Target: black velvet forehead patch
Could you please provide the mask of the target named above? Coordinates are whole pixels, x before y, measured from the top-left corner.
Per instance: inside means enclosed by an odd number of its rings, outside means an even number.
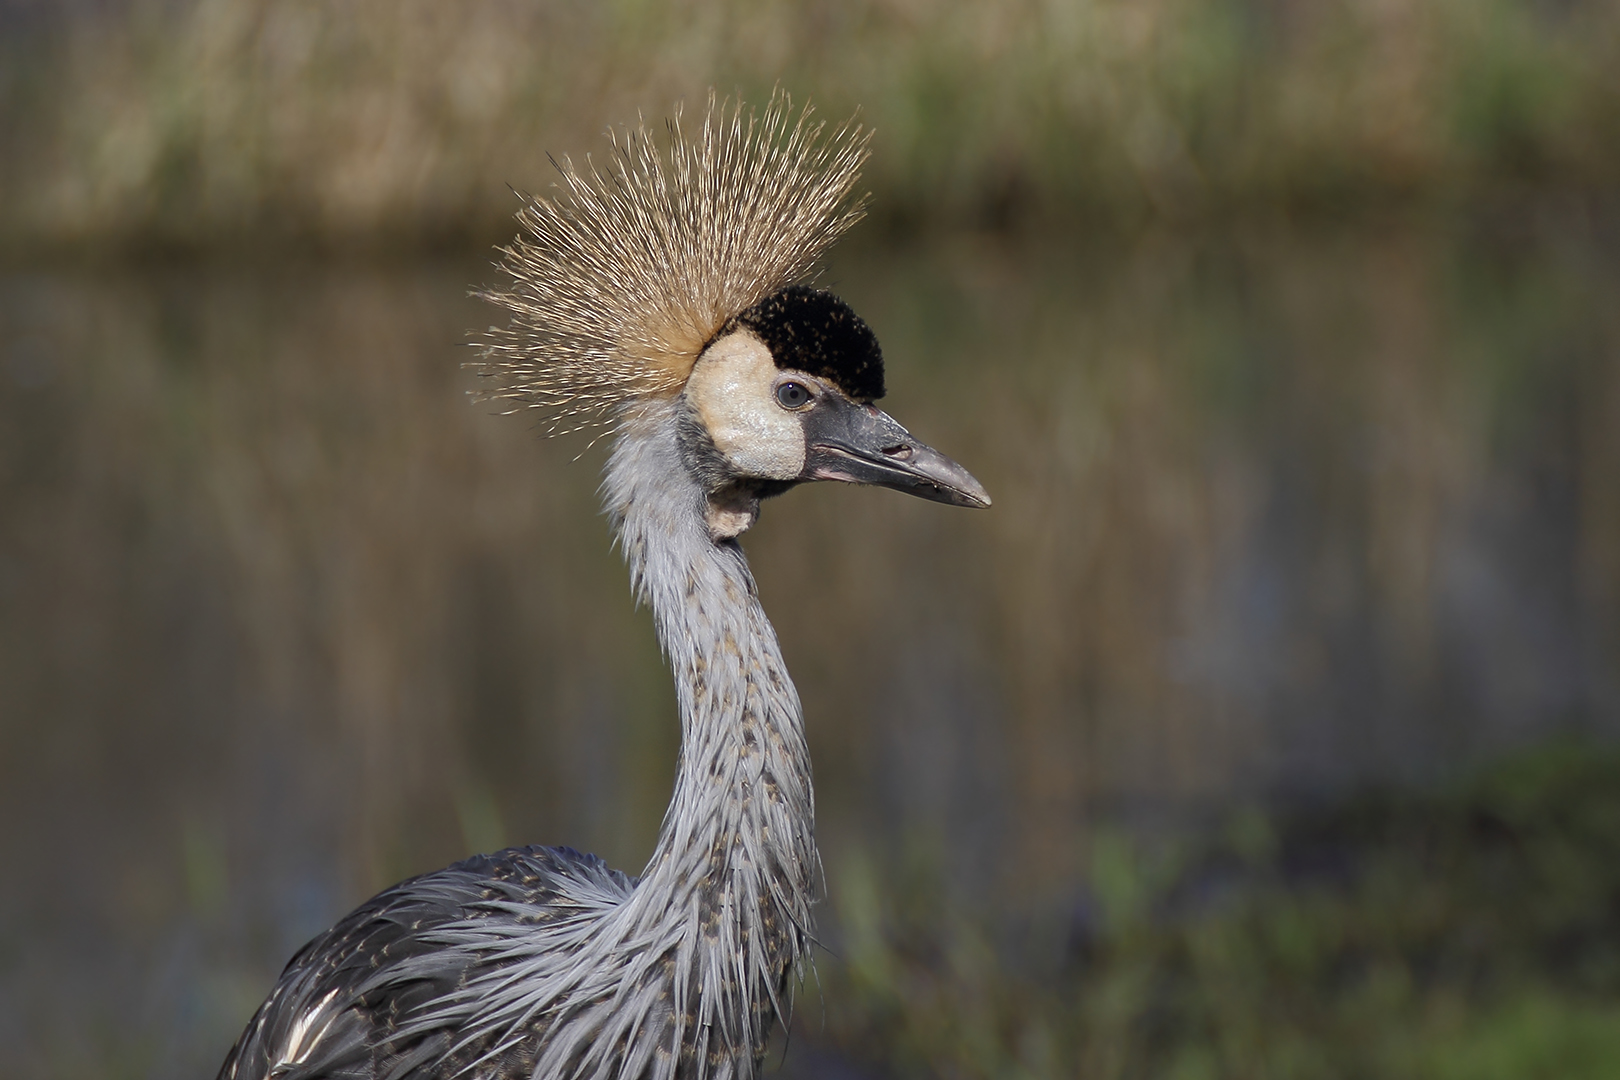
[[[753,331],[769,349],[778,368],[803,371],[832,382],[854,401],[867,402],[883,397],[885,390],[881,350],[874,334],[847,304],[831,293],[795,285],[771,295],[728,321],[718,337],[743,326]]]

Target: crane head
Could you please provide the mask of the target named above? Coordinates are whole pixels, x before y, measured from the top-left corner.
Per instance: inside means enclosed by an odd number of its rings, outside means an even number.
[[[882,357],[875,335],[843,301],[827,292],[797,286],[777,292],[731,319],[702,352],[683,390],[682,452],[688,466],[711,494],[710,527],[717,537],[734,536],[753,523],[759,498],[807,481],[828,480],[889,487],[935,501],[966,507],[989,507],[990,495],[964,467],[918,440],[872,402],[884,393]]]
[[[478,294],[510,314],[509,322],[477,336],[480,353],[472,365],[489,380],[487,397],[540,411],[553,432],[606,423],[630,432],[643,411],[675,406],[683,462],[708,496],[710,533],[717,539],[733,537],[753,524],[761,498],[814,479],[881,485],[957,506],[988,507],[989,495],[964,468],[917,440],[872,403],[884,394],[882,354],[874,334],[841,299],[806,285],[824,249],[863,215],[864,199],[853,192],[871,137],[854,119],[831,129],[778,91],[762,113],[713,98],[698,129],[684,128],[678,111],[661,142],[644,124],[612,135],[612,153],[603,163],[558,161],[560,182],[551,196],[527,196],[517,216],[524,230],[502,254],[508,285]]]

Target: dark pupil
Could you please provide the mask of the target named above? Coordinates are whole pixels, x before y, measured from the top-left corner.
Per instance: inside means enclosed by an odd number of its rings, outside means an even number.
[[[795,382],[785,382],[778,387],[777,394],[779,402],[785,407],[794,408],[804,404],[808,400],[809,394],[805,387]]]

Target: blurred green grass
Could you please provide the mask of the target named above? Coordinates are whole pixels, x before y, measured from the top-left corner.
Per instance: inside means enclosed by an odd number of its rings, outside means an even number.
[[[879,871],[877,860],[839,869],[836,902],[845,936],[841,962],[824,966],[830,1040],[863,1057],[876,1053],[892,1075],[956,1077],[1383,1078],[1610,1078],[1620,1060],[1620,752],[1560,742],[1514,757],[1437,791],[1375,794],[1311,811],[1239,813],[1205,840],[1158,844],[1107,833],[1091,845],[1090,895],[1044,932],[1011,932],[996,911],[965,915],[926,869]]]
[[[411,246],[482,243],[505,234],[513,201],[503,185],[538,189],[551,181],[546,154],[600,151],[607,125],[661,115],[680,99],[699,106],[710,87],[760,100],[778,83],[837,118],[859,107],[879,134],[870,176],[879,216],[897,223],[994,225],[1060,220],[1088,227],[1282,210],[1305,215],[1390,203],[1431,208],[1609,191],[1620,176],[1620,8],[1601,0],[1018,0],[963,6],[945,0],[571,3],[266,0],[126,0],[7,18],[0,107],[0,237],[31,248],[118,243],[228,247],[244,238]]]

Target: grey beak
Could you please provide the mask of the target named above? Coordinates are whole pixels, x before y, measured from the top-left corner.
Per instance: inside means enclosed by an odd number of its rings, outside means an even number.
[[[803,415],[807,450],[801,480],[831,480],[888,487],[931,500],[965,507],[988,508],[992,500],[981,484],[962,466],[919,441],[885,413],[871,405],[857,404],[828,393]]]

